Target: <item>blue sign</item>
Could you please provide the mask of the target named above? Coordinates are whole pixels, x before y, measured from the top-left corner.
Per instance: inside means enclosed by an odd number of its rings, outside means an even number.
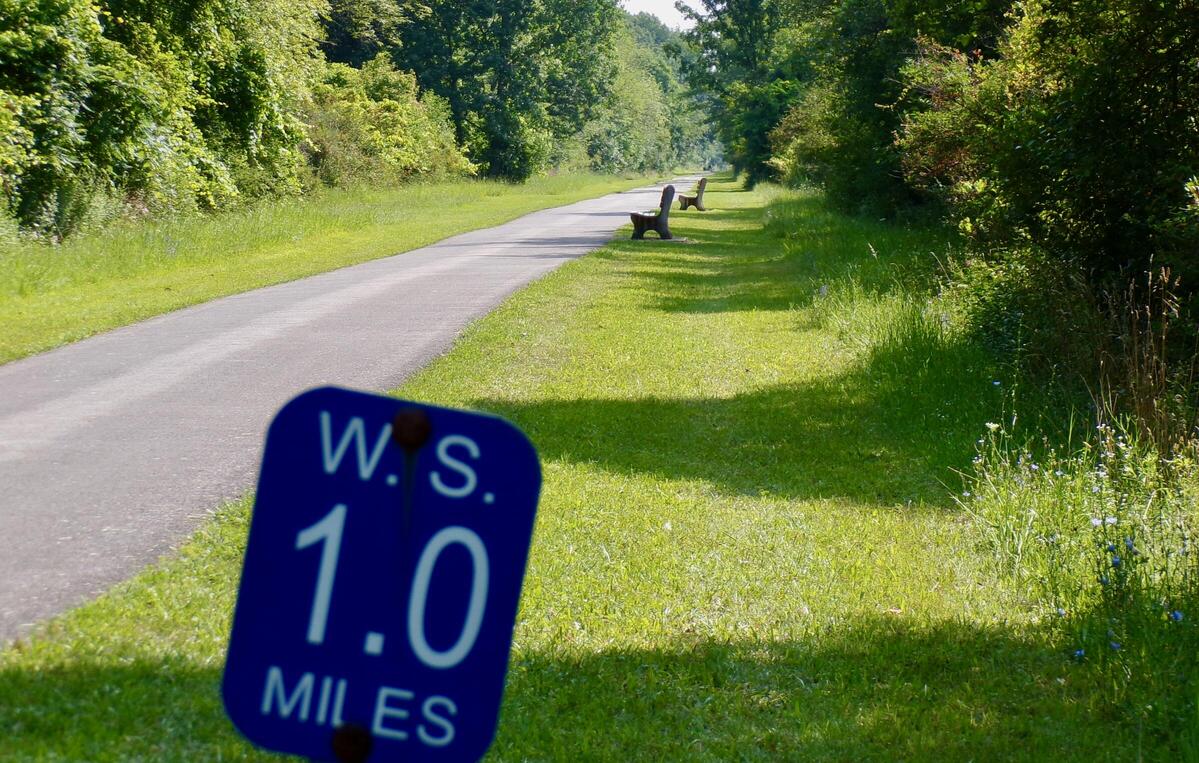
[[[222,687],[225,709],[240,732],[262,748],[329,761],[476,761],[488,748],[495,733],[520,592],[530,545],[541,478],[537,454],[525,435],[504,419],[335,388],[319,388],[300,395],[279,411],[268,432]]]

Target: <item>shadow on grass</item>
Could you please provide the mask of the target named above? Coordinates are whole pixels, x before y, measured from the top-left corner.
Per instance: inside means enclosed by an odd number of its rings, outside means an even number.
[[[829,631],[809,641],[727,643],[701,640],[673,648],[603,652],[582,657],[537,653],[514,656],[493,759],[553,760],[922,759],[1082,759],[1102,751],[1101,759],[1117,758],[1129,748],[1128,731],[1086,713],[1086,688],[1060,654],[1048,649],[1036,634],[1024,635],[1000,628],[946,622],[923,628],[898,618],[873,617]],[[0,721],[5,733],[5,754],[16,760],[274,760],[240,740],[224,716],[219,697],[219,668],[150,660],[113,664],[79,663],[69,671],[0,671]]]
[[[510,418],[527,432],[544,457],[599,464],[603,468],[628,474],[651,473],[670,479],[700,479],[737,494],[811,498],[845,497],[867,502],[896,503],[918,502],[947,508],[953,505],[945,485],[953,486],[955,472],[966,468],[973,453],[972,442],[986,420],[986,413],[948,409],[952,401],[932,400],[917,420],[904,420],[888,407],[893,403],[909,410],[927,406],[917,398],[891,402],[885,390],[871,389],[869,373],[860,373],[821,384],[777,387],[723,399],[681,398],[583,399],[517,403],[493,399],[474,400],[469,406]]]
[[[915,502],[946,509],[954,506],[951,496],[975,452],[974,439],[1002,409],[1002,392],[989,381],[987,359],[974,347],[930,334],[925,324],[916,323],[871,351],[860,366],[810,382],[761,388],[728,397],[571,398],[518,402],[497,398],[477,398],[468,405],[509,418],[525,430],[544,457],[597,464],[603,468],[627,474],[651,473],[670,479],[699,479],[735,494],[811,498],[845,498],[889,504]]]
[[[816,498],[843,497],[871,502],[953,505],[947,486],[956,486],[974,454],[974,441],[1002,407],[1001,393],[991,386],[990,361],[978,347],[949,339],[916,313],[886,315],[891,329],[854,368],[807,383],[762,388],[725,398],[605,398],[599,388],[593,397],[521,403],[503,399],[475,399],[470,405],[508,417],[525,429],[545,456],[596,464],[623,473],[650,473],[673,479],[700,479],[737,494]],[[815,275],[835,289],[854,287],[882,298],[888,290],[909,289],[895,278],[906,269],[924,279],[935,260],[927,251],[944,240],[939,233],[866,223],[846,235],[847,218],[824,211],[817,199],[801,199],[772,204],[773,219],[791,221],[763,245],[760,208],[712,213],[739,222],[734,228],[686,229],[703,247],[644,246],[644,242],[619,243],[592,256],[609,259],[629,278],[628,293],[644,294],[651,309],[692,313],[780,310],[809,305],[817,296]],[[796,312],[796,321],[820,322],[815,312]],[[793,227],[802,223],[813,230],[796,233]]]
[[[72,663],[71,669],[0,670],[0,724],[4,737],[0,760],[126,761],[131,760],[243,760],[253,753],[225,717],[219,693],[220,670],[169,660],[137,660],[119,664],[96,664],[83,660]]]
[[[700,640],[678,649],[614,651],[579,658],[534,654],[514,659],[496,750],[498,759],[685,760],[1050,760],[1121,757],[1132,746],[1132,734],[1086,712],[1087,688],[1072,676],[1073,667],[1035,636],[1026,637],[1004,628],[951,623],[919,628],[896,618],[862,620],[807,642],[718,643]]]
[[[753,310],[785,310],[809,306],[822,286],[829,287],[852,280],[861,287],[884,293],[900,288],[925,287],[938,264],[937,255],[949,245],[949,233],[937,228],[912,229],[839,215],[829,211],[818,197],[798,197],[776,201],[767,207],[709,211],[695,220],[722,223],[719,227],[690,228],[691,217],[672,218],[681,234],[701,246],[679,250],[642,242],[618,241],[607,250],[592,256],[620,261],[637,286],[652,297],[652,307],[669,312],[727,312]],[[762,226],[773,235],[763,243]]]

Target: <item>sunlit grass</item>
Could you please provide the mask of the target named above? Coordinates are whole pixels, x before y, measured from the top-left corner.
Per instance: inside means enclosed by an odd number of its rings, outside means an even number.
[[[541,452],[545,481],[494,760],[1129,760],[1141,745],[1136,728],[1100,713],[1092,674],[1075,672],[1019,585],[995,566],[954,499],[979,431],[1003,409],[987,358],[949,328],[930,307],[924,278],[948,240],[937,231],[903,229],[832,215],[817,196],[764,188],[748,193],[726,181],[709,184],[710,212],[674,214],[675,241],[619,241],[533,284],[470,330],[453,350],[397,392],[405,397],[500,412],[523,427]],[[58,622],[19,649],[0,653],[0,727],[10,730],[6,750],[20,759],[269,759],[240,743],[221,714],[216,692],[248,510],[245,504],[228,508],[176,557]]]
[[[209,216],[116,224],[99,233],[79,235],[57,246],[29,242],[0,245],[0,363],[192,304],[413,249],[460,232],[495,225],[534,210],[564,204],[643,184],[647,180],[588,175],[564,175],[534,179],[523,185],[477,180],[459,180],[385,188],[329,189],[307,197],[259,203],[246,209]]]

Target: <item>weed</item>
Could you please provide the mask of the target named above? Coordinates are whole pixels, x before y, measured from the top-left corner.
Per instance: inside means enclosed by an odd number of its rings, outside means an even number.
[[[1064,456],[1049,450],[1039,458],[1008,436],[1000,425],[992,425],[976,457],[977,475],[961,504],[974,518],[1001,567],[1028,588],[1028,607],[1052,625],[1064,656],[1078,663],[1075,670],[1090,673],[1105,705],[1139,724],[1161,744],[1193,725],[1196,676],[1199,672],[1199,549],[1195,548],[1199,491],[1199,464],[1194,446],[1179,450],[1166,462],[1153,441],[1141,435],[1139,427],[1128,418],[1113,425],[1101,424],[1076,452]]]

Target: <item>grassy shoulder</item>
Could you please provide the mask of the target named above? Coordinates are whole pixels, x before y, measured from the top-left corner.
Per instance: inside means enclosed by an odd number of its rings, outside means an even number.
[[[676,213],[671,226],[684,241],[619,241],[540,280],[473,327],[452,351],[396,392],[404,397],[495,411],[524,427],[542,454],[545,482],[494,760],[604,759],[701,760],[756,759],[1131,759],[1137,752],[1137,732],[1093,710],[1094,688],[1061,651],[1008,577],[999,576],[949,493],[955,469],[968,466],[977,435],[1004,405],[985,357],[928,313],[921,285],[927,260],[947,243],[934,231],[906,230],[835,216],[813,195],[741,190],[724,181],[709,186],[710,213]],[[220,709],[218,684],[249,511],[247,502],[226,508],[178,554],[0,655],[0,726],[18,760],[275,759],[240,742]]]
[[[461,232],[496,225],[535,210],[564,204],[642,185],[646,180],[593,175],[570,175],[534,179],[523,185],[477,180],[458,180],[381,189],[328,189],[308,197],[260,203],[246,209],[212,216],[118,224],[101,233],[80,235],[58,246],[25,243],[0,249],[0,364],[185,306],[413,249]]]

